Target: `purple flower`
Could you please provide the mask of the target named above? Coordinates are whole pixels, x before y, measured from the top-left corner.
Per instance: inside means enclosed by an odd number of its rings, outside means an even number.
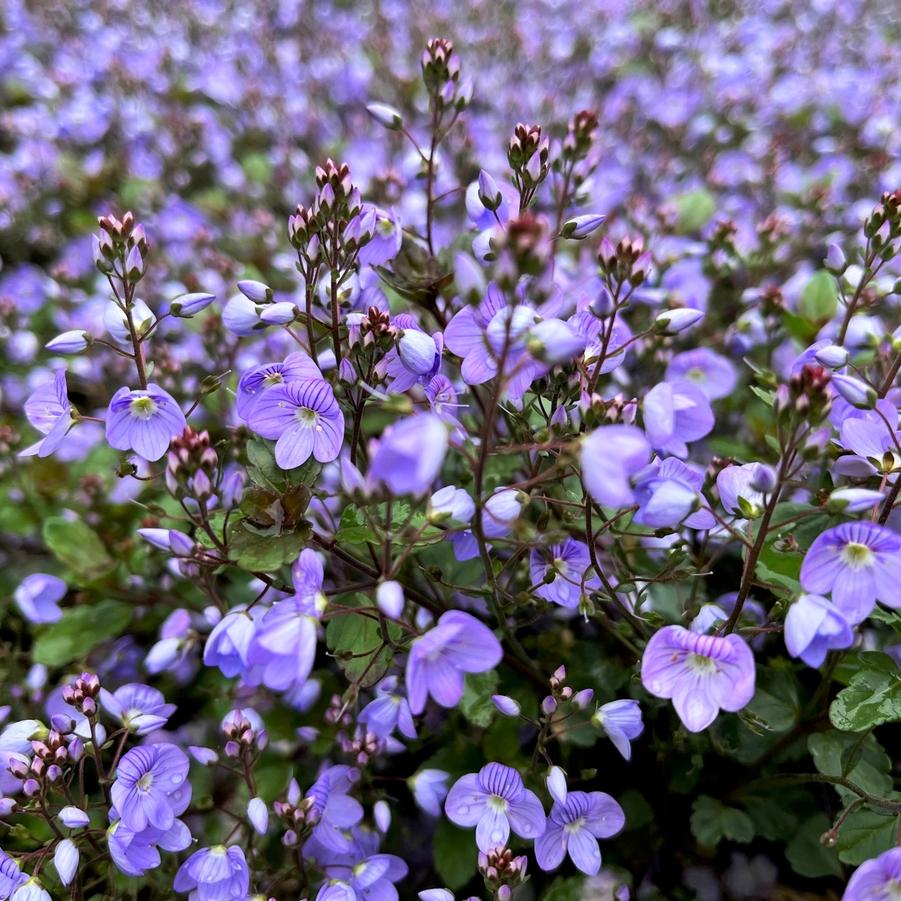
[[[186,426],[186,419],[177,402],[166,392],[154,384],[149,384],[146,390],[134,390],[124,387],[116,392],[109,404],[106,422],[106,438],[110,446],[118,450],[132,450],[149,461],[158,460],[165,454],[172,439],[182,434]]]
[[[249,650],[256,631],[256,623],[265,614],[265,610],[258,606],[249,612],[243,606],[230,610],[217,624],[208,637],[204,647],[203,662],[207,667],[218,667],[223,674],[229,678],[244,674],[249,666]]]
[[[901,469],[901,455],[896,448],[901,441],[901,431],[897,430],[890,431],[883,419],[875,414],[867,413],[861,416],[847,418],[840,424],[841,445],[853,454],[839,458],[835,468],[837,473],[851,477],[866,477],[873,473],[888,474]],[[897,417],[896,413],[892,410],[891,417]]]
[[[734,634],[723,637],[696,634],[680,626],[663,627],[650,639],[642,657],[641,676],[644,687],[654,696],[672,699],[677,715],[690,732],[701,732],[714,721],[720,709],[735,712],[747,705],[753,696],[755,685],[755,671],[753,654],[744,639]]]
[[[60,445],[74,422],[73,410],[67,396],[66,370],[62,369],[56,372],[53,379],[39,386],[25,402],[24,411],[29,423],[46,437],[20,452],[20,456],[36,455],[40,457],[45,457],[53,453]]]
[[[107,830],[107,840],[111,858],[118,869],[124,874],[135,877],[143,876],[146,871],[154,869],[160,865],[161,861],[158,847],[171,852],[176,852],[186,849],[191,843],[191,833],[181,820],[176,819],[168,830],[162,830],[150,826],[140,831],[131,830],[121,819],[116,819]]]
[[[684,379],[696,384],[711,401],[729,396],[735,388],[737,379],[734,365],[726,358],[707,348],[698,348],[675,355],[669,363],[666,370],[666,378],[668,382]]]
[[[662,382],[651,389],[644,398],[643,409],[644,423],[647,436],[654,448],[661,452],[682,458],[688,454],[687,443],[705,437],[714,427],[714,416],[706,395],[696,384],[683,379],[672,382]]]
[[[436,817],[441,816],[441,804],[448,792],[447,783],[451,774],[439,769],[426,768],[419,771],[413,776],[409,778],[408,783],[418,806],[429,815]]]
[[[367,476],[369,483],[382,485],[394,495],[422,494],[430,488],[442,467],[448,446],[448,435],[446,426],[435,414],[425,413],[411,416],[401,420],[386,429],[372,451],[370,467]]]
[[[389,854],[373,854],[351,864],[336,864],[325,867],[325,873],[331,879],[344,881],[354,893],[347,896],[362,901],[395,901],[399,897],[393,884],[406,877],[408,870],[406,863],[398,856]]]
[[[817,537],[806,554],[801,568],[800,579],[803,590],[823,596],[831,591],[832,600],[853,626],[868,617],[877,599],[893,609],[901,605],[898,588],[901,583],[901,536],[887,528],[871,522],[862,521],[845,523],[827,530]]]
[[[546,831],[535,841],[535,854],[538,865],[545,871],[553,870],[561,864],[568,853],[575,866],[583,873],[593,876],[601,870],[601,855],[597,839],[611,837],[619,832],[625,824],[625,815],[619,804],[608,794],[601,792],[588,793],[577,791],[568,793],[564,803],[555,802],[548,817]]]
[[[631,760],[631,746],[630,742],[640,736],[644,728],[642,720],[640,705],[638,701],[629,699],[611,701],[599,707],[592,717],[592,722],[601,727],[625,760]]]
[[[196,897],[197,901],[227,901],[231,899],[242,901],[248,897],[249,891],[250,874],[242,847],[235,845],[229,846],[217,845],[212,847],[198,850],[183,863],[175,877],[173,887],[176,892],[192,892],[192,897]]]
[[[375,227],[372,239],[361,248],[358,254],[358,259],[361,265],[368,266],[378,266],[383,265],[393,259],[400,252],[403,236],[401,223],[394,211],[388,212],[368,204],[364,204],[363,211],[373,211],[375,219]]]
[[[138,735],[145,735],[163,727],[177,707],[173,704],[166,703],[163,694],[156,689],[140,683],[131,683],[120,686],[113,694],[104,688],[100,689],[100,701],[105,710],[130,731]]]
[[[362,710],[358,718],[372,733],[381,738],[388,738],[396,727],[406,738],[415,739],[417,734],[407,698],[398,690],[398,677],[391,675],[382,680],[376,688],[377,697]]]
[[[636,475],[635,497],[640,506],[633,520],[654,528],[675,527],[681,524],[696,529],[711,529],[717,522],[708,510],[698,509],[702,502],[701,490],[704,480],[703,473],[673,456],[661,461],[656,459]]]
[[[763,510],[766,498],[763,488],[764,476],[763,472],[766,468],[762,464],[754,462],[749,464],[728,466],[721,470],[716,479],[716,483],[723,509],[731,515],[743,517],[759,515]]]
[[[592,498],[600,504],[611,507],[623,507],[635,502],[635,496],[630,480],[650,461],[651,447],[643,432],[637,427],[626,425],[611,425],[596,429],[583,442],[581,452],[581,468],[583,481]]]
[[[26,874],[22,873],[16,861],[0,849],[0,899],[8,899],[18,887],[24,884],[28,878]]]
[[[349,797],[348,793],[359,778],[359,772],[355,769],[347,766],[339,765],[330,767],[323,772],[307,792],[307,797],[312,799],[311,813],[318,818],[312,836],[331,856],[351,851],[354,846],[352,835],[347,831],[359,823],[364,813],[362,805],[354,798]]]
[[[901,847],[894,847],[884,852],[875,858],[864,862],[852,875],[842,897],[842,901],[890,901],[897,896],[897,889],[901,882]]]
[[[67,592],[66,582],[56,576],[40,573],[35,573],[26,577],[15,590],[14,599],[19,610],[28,621],[36,624],[57,622],[62,618],[62,612],[57,605]]]
[[[440,331],[431,336],[424,332],[410,314],[402,314],[394,318],[394,324],[400,333],[396,347],[389,350],[378,366],[377,372],[385,375],[389,380],[387,391],[401,394],[417,384],[427,385],[437,373],[441,363],[443,348],[443,337]]]
[[[79,852],[76,844],[71,839],[65,838],[57,845],[54,855],[54,866],[64,886],[68,886],[73,880],[79,864]]]
[[[493,669],[502,660],[503,652],[499,641],[487,626],[471,615],[460,611],[446,611],[439,619],[435,627],[412,642],[406,668],[407,693],[411,710],[415,715],[423,712],[429,694],[443,707],[453,708],[463,696],[465,673],[480,673]]]
[[[165,831],[171,828],[175,820],[188,806],[191,796],[191,786],[187,779],[189,759],[177,746],[166,743],[138,746],[123,756],[116,770],[116,778],[111,789],[112,800],[125,826],[138,833],[150,826]]]
[[[247,422],[261,395],[272,387],[294,381],[311,380],[322,380],[322,373],[312,360],[305,352],[298,351],[289,355],[283,362],[258,365],[244,372],[238,382],[236,408],[239,416]]]
[[[591,564],[588,546],[583,542],[569,538],[564,542],[545,549],[533,548],[530,555],[530,572],[533,585],[538,587],[533,592],[539,597],[569,609],[576,609],[585,595],[600,584],[598,576],[594,573],[588,574]]]
[[[249,415],[248,426],[264,438],[276,440],[275,453],[276,463],[283,469],[291,469],[301,466],[312,454],[321,464],[338,458],[344,438],[344,417],[330,385],[322,379],[306,379],[274,385],[260,394]]]
[[[789,608],[784,625],[784,637],[787,650],[794,657],[800,657],[809,667],[819,667],[824,661],[828,651],[849,648],[853,642],[853,630],[838,608],[821,596],[803,593]]]
[[[464,827],[476,827],[476,844],[482,852],[487,853],[497,847],[506,845],[511,831],[524,839],[537,839],[545,830],[546,822],[544,810],[536,795],[524,787],[520,774],[513,768],[497,763],[489,763],[477,773],[465,775],[452,786],[445,801],[445,811],[451,822]]]

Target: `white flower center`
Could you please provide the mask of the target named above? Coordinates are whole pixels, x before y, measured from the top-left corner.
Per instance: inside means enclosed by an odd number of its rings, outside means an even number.
[[[153,783],[153,774],[149,772],[143,775],[137,782],[137,787],[143,791],[149,791]]]
[[[849,542],[841,552],[841,560],[850,568],[854,570],[859,570],[871,566],[874,560],[874,555],[871,549],[867,545],[857,542]]]
[[[137,419],[146,420],[150,419],[156,412],[158,408],[156,403],[150,396],[140,396],[142,397],[133,398],[130,403],[130,414]]]

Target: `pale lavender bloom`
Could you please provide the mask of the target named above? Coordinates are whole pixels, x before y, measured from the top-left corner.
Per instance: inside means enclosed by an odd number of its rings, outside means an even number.
[[[737,378],[734,365],[726,358],[707,348],[702,347],[676,354],[668,364],[666,371],[666,381],[673,381],[683,379],[694,383],[702,390],[709,400],[716,400],[729,396],[735,388]]]
[[[568,537],[565,542],[545,548],[533,548],[530,554],[530,573],[535,595],[569,609],[576,609],[585,595],[600,585],[599,576],[590,571],[591,563],[588,546],[583,542]],[[546,581],[549,574],[553,577],[551,581]]]
[[[901,884],[901,847],[894,847],[884,852],[877,857],[866,861],[858,867],[852,875],[842,897],[842,901],[891,901],[898,897],[898,888]]]
[[[59,811],[58,817],[63,824],[69,829],[81,828],[88,825],[89,821],[88,814],[79,808],[72,806],[66,806]]]
[[[413,776],[409,778],[408,783],[418,806],[425,812],[434,817],[441,816],[441,804],[448,792],[448,781],[451,774],[439,769],[426,768],[419,771]]]
[[[638,701],[629,699],[623,699],[609,702],[601,706],[592,717],[592,721],[603,729],[623,758],[627,760],[631,760],[631,741],[639,737],[643,731],[644,726],[642,720],[640,705]]]
[[[440,471],[448,448],[448,432],[443,422],[434,414],[423,413],[414,415],[401,420],[388,427],[374,446],[367,479],[371,484],[383,486],[394,495],[421,494],[428,490]]]
[[[840,425],[841,446],[851,451],[852,455],[839,457],[834,469],[840,474],[852,477],[866,477],[872,474],[890,474],[901,469],[901,454],[897,449],[901,439],[901,430],[890,430],[882,418],[874,414],[868,413],[862,416],[846,418]],[[897,414],[893,412],[893,418],[897,419]]]
[[[599,427],[584,440],[581,451],[581,468],[583,481],[591,497],[600,504],[615,508],[630,505],[637,500],[630,481],[648,463],[651,456],[651,446],[644,434],[639,428],[627,425],[612,425]]]
[[[51,895],[44,888],[40,880],[36,876],[32,876],[14,890],[11,901],[52,901]]]
[[[704,731],[714,720],[721,709],[734,713],[747,705],[754,695],[755,671],[753,654],[744,639],[734,634],[723,637],[696,634],[680,626],[663,627],[652,636],[643,654],[641,676],[644,687],[654,696],[672,699],[676,711],[686,728],[692,732]]]
[[[270,689],[283,691],[306,682],[315,660],[320,615],[325,605],[325,598],[321,591],[324,577],[322,557],[311,549],[304,549],[292,568],[295,596],[275,603],[258,622],[246,656],[249,663],[260,668],[259,679]]]
[[[250,874],[242,847],[235,845],[229,846],[218,845],[198,850],[183,863],[175,877],[173,887],[176,892],[192,892],[192,896],[199,901],[226,901],[231,898],[237,901],[244,901],[249,895]]]
[[[394,211],[386,211],[368,204],[363,204],[363,211],[371,210],[375,216],[375,227],[372,239],[359,249],[358,260],[361,265],[368,266],[381,266],[393,259],[399,253],[402,242],[403,234],[400,220]]]
[[[497,847],[506,845],[511,830],[523,839],[537,839],[545,830],[545,813],[537,796],[525,787],[521,776],[515,769],[498,763],[489,763],[478,772],[461,777],[451,788],[445,802],[445,812],[451,821],[462,827],[476,827],[476,844],[482,852],[487,853]]]
[[[63,615],[57,604],[65,595],[67,591],[66,583],[58,577],[41,573],[35,573],[26,577],[14,591],[14,601],[22,614],[30,623],[51,623],[59,621]]]
[[[440,369],[444,343],[441,331],[430,335],[423,331],[411,314],[401,314],[394,318],[393,324],[400,332],[396,347],[390,349],[378,365],[376,371],[389,379],[387,390],[393,393],[403,393],[417,384],[427,385]]]
[[[100,689],[99,697],[103,708],[129,730],[140,736],[145,735],[163,727],[176,709],[176,705],[167,703],[161,692],[154,688],[140,683],[129,683],[118,687],[113,694],[104,688]]]
[[[398,686],[398,677],[392,675],[383,679],[376,688],[377,697],[362,710],[358,718],[372,733],[381,738],[387,738],[396,729],[407,738],[412,739],[418,737],[409,704]]]
[[[475,505],[472,498],[466,490],[452,485],[448,485],[433,493],[428,502],[428,516],[431,522],[442,523],[449,521],[460,523],[469,523],[475,511]]]
[[[634,521],[655,528],[674,527],[680,524],[696,529],[711,529],[717,521],[708,510],[699,509],[703,499],[701,493],[704,480],[704,473],[672,456],[662,460],[656,459],[635,476],[635,497],[641,508],[635,514]]]
[[[660,382],[645,395],[643,406],[644,424],[647,437],[654,448],[664,453],[683,458],[688,454],[687,443],[705,437],[713,428],[715,421],[708,399],[699,386],[683,379],[672,382]]]
[[[286,357],[283,362],[261,364],[244,372],[238,382],[237,391],[236,408],[239,416],[247,421],[260,397],[269,389],[275,386],[294,381],[322,379],[322,374],[309,355],[302,351],[296,351]]]
[[[545,871],[553,870],[561,864],[568,853],[575,866],[582,872],[591,876],[600,872],[601,857],[597,839],[611,837],[619,832],[625,824],[625,815],[619,804],[608,794],[601,792],[588,793],[577,791],[568,793],[564,803],[555,802],[549,814],[545,831],[535,842],[535,852],[537,864]]]
[[[73,423],[73,410],[67,395],[66,370],[62,369],[55,373],[54,378],[38,387],[25,402],[24,411],[29,423],[46,437],[20,452],[18,456],[27,456],[36,455],[40,457],[49,456],[59,447]]]
[[[423,712],[429,694],[443,707],[452,708],[461,700],[464,688],[464,674],[485,672],[497,666],[503,655],[502,647],[492,631],[483,623],[471,615],[460,611],[446,611],[439,619],[435,627],[412,642],[406,668],[407,693],[411,710],[415,715]]]
[[[189,764],[188,757],[176,745],[162,743],[139,746],[130,750],[120,760],[111,790],[112,801],[126,826],[138,833],[150,826],[165,831],[170,829],[178,816],[186,810],[191,798],[191,786],[187,779]]]
[[[149,384],[146,390],[120,388],[114,395],[108,407],[106,423],[106,435],[109,445],[118,450],[132,450],[149,461],[159,460],[166,452],[172,439],[182,434],[186,426],[185,416],[175,399],[155,384]]]
[[[24,884],[28,879],[27,875],[21,872],[16,861],[0,849],[0,899],[8,899],[18,887]]]
[[[716,483],[722,505],[726,512],[732,515],[741,517],[762,512],[767,496],[761,489],[761,471],[764,465],[754,462],[748,464],[726,466],[717,476]]]
[[[481,516],[482,533],[487,540],[503,538],[509,534],[522,511],[524,501],[528,496],[512,488],[498,488],[484,503]],[[477,540],[471,530],[453,533],[451,538],[456,559],[461,562],[478,556],[479,550]]]
[[[168,830],[157,829],[151,826],[139,831],[132,830],[120,819],[114,819],[107,831],[107,841],[111,858],[118,869],[124,874],[135,877],[143,876],[147,870],[154,869],[160,865],[161,859],[158,848],[173,852],[182,851],[192,843],[191,834],[186,825],[180,820],[176,819]]]
[[[389,854],[372,854],[350,864],[340,864],[326,865],[325,872],[330,879],[345,881],[354,893],[348,897],[366,901],[396,901],[398,894],[393,884],[406,877],[408,870],[406,863],[398,856]]]
[[[266,611],[258,606],[249,611],[242,605],[229,611],[216,625],[208,637],[204,646],[203,661],[207,667],[218,667],[223,674],[229,678],[244,674],[249,668],[249,651],[256,629],[256,625]]]
[[[63,885],[68,886],[74,878],[79,864],[79,852],[76,844],[70,838],[64,838],[56,847],[53,858],[54,866]]]
[[[269,817],[268,807],[263,799],[259,797],[254,797],[248,802],[247,811],[248,820],[250,821],[255,831],[260,835],[265,835],[268,829]]]
[[[800,657],[807,665],[815,668],[821,666],[829,651],[849,648],[854,640],[853,630],[839,609],[823,597],[811,594],[802,594],[789,608],[784,625],[784,637],[787,650],[794,657]]]
[[[893,609],[901,606],[901,598],[898,587],[901,582],[901,536],[889,529],[872,522],[862,521],[845,523],[827,530],[817,537],[806,554],[801,568],[800,579],[803,590],[823,596],[831,591],[832,600],[852,625],[862,622],[870,614],[877,599]]]
[[[312,455],[320,463],[328,462],[337,458],[344,440],[344,417],[329,383],[321,379],[304,379],[276,384],[260,393],[248,416],[248,426],[264,438],[276,440],[275,453],[276,463],[283,469],[291,469],[301,466]]]
[[[332,855],[346,853],[354,848],[354,840],[349,830],[360,822],[364,813],[362,805],[354,798],[349,797],[348,793],[360,777],[356,769],[342,765],[328,767],[308,790],[307,797],[314,799],[311,810],[318,819],[311,835]]]

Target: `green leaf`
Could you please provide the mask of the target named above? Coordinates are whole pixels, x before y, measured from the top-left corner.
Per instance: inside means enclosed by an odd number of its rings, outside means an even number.
[[[586,896],[585,878],[580,876],[565,878],[555,878],[547,890],[541,897],[543,901],[582,901]]]
[[[379,622],[371,613],[345,614],[330,619],[326,627],[326,644],[349,680],[363,687],[369,687],[381,679],[392,662],[391,648],[386,647],[379,629]],[[346,606],[372,606],[365,597],[359,596],[353,600],[341,602]],[[388,624],[387,630],[392,642],[400,639],[400,630],[395,624]]]
[[[750,842],[754,836],[754,825],[750,817],[744,812],[735,808],[725,806],[715,799],[706,795],[702,795],[694,802],[691,818],[691,830],[701,845],[712,847],[716,845],[724,838],[743,843]]]
[[[842,876],[842,869],[835,850],[825,846],[819,841],[820,836],[830,828],[831,823],[823,813],[817,813],[802,823],[786,848],[786,857],[796,873],[807,878],[818,878],[826,876]]]
[[[118,636],[130,622],[132,617],[132,608],[126,604],[111,600],[104,600],[96,604],[81,606],[65,610],[61,619],[46,629],[36,640],[33,649],[34,662],[48,666],[61,666],[83,658],[95,647],[103,641]]]
[[[433,854],[435,866],[445,886],[454,892],[464,886],[476,873],[478,854],[471,832],[456,828],[447,819],[442,819],[436,829],[433,840]]]
[[[808,320],[813,322],[828,321],[834,316],[838,308],[838,294],[835,280],[831,274],[824,270],[819,270],[808,281],[802,291],[798,308],[800,313]]]
[[[800,715],[800,705],[797,682],[792,672],[778,668],[761,668],[758,673],[754,697],[746,709],[756,717],[768,731],[782,733],[794,726]]]
[[[498,678],[496,671],[491,671],[476,674],[470,673],[465,676],[465,684],[463,697],[460,706],[461,712],[473,725],[484,728],[490,725],[497,712],[490,696],[496,693]]]
[[[87,581],[93,581],[109,572],[116,565],[98,535],[86,524],[79,520],[68,520],[61,517],[53,517],[46,520],[43,527],[43,540],[50,551],[77,575]]]
[[[846,864],[858,865],[881,854],[895,846],[899,819],[897,815],[888,815],[865,808],[852,813],[841,827],[836,845],[839,859]]]
[[[861,732],[884,723],[901,720],[901,681],[897,669],[893,672],[886,672],[874,669],[864,669],[855,674],[847,687],[841,690],[831,705],[829,713],[831,723],[838,729],[849,732]]]
[[[678,227],[683,232],[694,232],[700,230],[710,221],[716,210],[716,200],[706,189],[697,189],[675,197],[673,201],[678,214]]]
[[[231,528],[229,536],[229,553],[241,568],[253,572],[272,572],[284,565],[295,561],[304,545],[309,533],[308,527],[302,527],[294,532],[288,532],[278,535],[261,535],[248,530],[240,521]]]
[[[821,773],[832,776],[843,776],[864,790],[876,796],[884,796],[892,790],[892,779],[890,775],[891,761],[881,746],[872,735],[868,735],[862,744],[861,754],[850,772],[842,772],[851,748],[859,743],[859,736],[851,733],[831,731],[812,735],[808,739],[808,749],[812,755],[816,769]],[[835,788],[844,803],[856,799],[859,795],[837,784]]]

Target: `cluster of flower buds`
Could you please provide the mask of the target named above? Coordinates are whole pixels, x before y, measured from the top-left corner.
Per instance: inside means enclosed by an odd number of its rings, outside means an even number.
[[[566,667],[562,665],[554,671],[549,680],[550,694],[544,698],[541,704],[541,712],[547,716],[551,716],[557,709],[560,704],[571,701],[578,710],[584,709],[591,703],[594,693],[592,689],[584,689],[576,692],[566,684]]]
[[[650,272],[652,259],[650,253],[645,251],[643,238],[639,237],[624,237],[615,244],[607,238],[603,238],[597,253],[597,259],[601,274],[611,282],[619,286],[628,283],[635,287],[641,285],[647,278]]]
[[[901,188],[891,192],[887,192],[882,195],[880,202],[874,209],[864,224],[864,233],[880,256],[883,261],[889,260],[899,251],[894,242],[901,236]]]
[[[564,161],[584,159],[590,151],[597,137],[598,125],[598,117],[593,111],[581,110],[569,122],[567,133],[563,143],[562,152],[562,157]]]
[[[491,240],[499,261],[496,276],[499,281],[505,281],[505,275],[512,287],[520,275],[538,275],[544,271],[552,251],[552,246],[548,222],[544,217],[525,212],[516,218],[511,220],[505,232],[498,232],[498,238]]]
[[[167,487],[171,494],[178,499],[190,497],[202,503],[212,497],[214,490],[214,482],[219,462],[217,453],[210,443],[210,437],[207,431],[198,432],[188,426],[181,435],[173,439],[167,455],[166,478]]]
[[[228,714],[222,724],[222,731],[225,738],[224,752],[228,757],[237,758],[265,749],[268,743],[268,732],[261,726],[255,726],[247,715],[241,709],[235,709]]]
[[[51,729],[46,738],[34,740],[31,743],[34,756],[30,764],[29,770],[31,775],[23,787],[27,795],[35,793],[30,791],[29,779],[34,781],[41,780],[51,783],[58,781],[62,775],[62,767],[71,761],[69,747],[60,733]]]
[[[96,717],[98,710],[96,699],[100,691],[101,685],[99,677],[95,674],[84,673],[63,688],[62,697],[64,702],[86,716],[90,719]]]
[[[120,220],[113,216],[101,216],[98,221],[100,232],[92,237],[92,251],[95,264],[102,274],[111,276],[115,275],[124,281],[134,284],[141,280],[145,272],[145,257],[149,248],[143,225],[136,224],[132,212],[126,212]]]
[[[338,743],[343,753],[352,756],[358,765],[364,766],[384,748],[384,743],[377,735],[358,726],[352,737],[342,732],[337,737]]]
[[[288,228],[289,239],[299,255],[298,269],[304,277],[309,279],[320,263],[325,262],[332,270],[347,271],[352,265],[358,251],[372,240],[376,233],[377,217],[374,208],[364,208],[359,190],[352,182],[349,166],[345,163],[337,164],[329,158],[325,164],[316,168],[317,194],[310,208],[298,205],[296,212],[289,217]]]
[[[508,847],[499,846],[486,853],[480,852],[478,859],[479,871],[484,880],[487,889],[494,893],[493,897],[499,901],[509,901],[513,894],[513,889],[527,880],[527,857],[523,855],[516,856]]]
[[[296,781],[292,780],[285,801],[276,800],[273,804],[273,810],[278,818],[288,827],[282,838],[283,844],[289,847],[295,846],[305,839],[319,821],[320,815],[315,805],[315,800],[312,796],[302,797]]]
[[[348,709],[349,705],[345,701],[340,694],[333,694],[330,699],[329,705],[324,714],[324,718],[325,722],[331,725],[337,725],[349,728],[352,722],[352,717]]]
[[[831,405],[831,396],[827,387],[832,379],[829,372],[821,366],[813,364],[807,364],[790,377],[787,384],[780,385],[776,392],[775,405],[777,413],[780,417],[790,416],[795,413],[811,422],[817,422],[828,413]]]
[[[548,137],[542,134],[541,126],[518,123],[515,127],[508,146],[508,162],[513,174],[513,178],[521,197],[521,208],[525,209],[531,201],[537,188],[547,176],[550,165],[550,150]]]
[[[469,82],[461,82],[460,59],[454,51],[454,44],[450,39],[434,38],[429,40],[421,58],[421,65],[423,80],[429,93],[430,102],[439,114],[447,110],[462,111],[470,101],[473,89]]]

